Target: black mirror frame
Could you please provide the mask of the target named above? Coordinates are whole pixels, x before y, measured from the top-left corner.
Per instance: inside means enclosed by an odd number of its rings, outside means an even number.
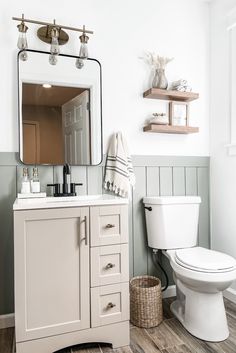
[[[22,50],[18,52],[17,59],[17,98],[18,126],[18,132],[19,140],[18,144],[19,154],[19,159],[22,164],[31,166],[35,164],[25,164],[20,158],[21,154],[20,153],[20,127],[21,129],[20,122],[20,93],[19,86],[20,76],[19,78],[20,71],[19,66],[20,58],[20,53],[24,51],[43,54],[47,54],[50,55],[50,52],[30,49],[25,49],[27,50]],[[88,58],[87,60],[96,62],[99,66],[100,76],[100,94],[101,116],[101,159],[99,163],[97,164],[92,164],[74,165],[77,166],[91,166],[89,167],[97,166],[101,164],[103,160],[103,126],[102,105],[102,67],[100,62],[96,59],[92,58]],[[80,57],[78,56],[71,55],[65,54],[59,54],[59,56],[64,57],[68,57],[74,59],[76,59]],[[59,166],[56,164],[40,164],[38,165],[51,166]]]

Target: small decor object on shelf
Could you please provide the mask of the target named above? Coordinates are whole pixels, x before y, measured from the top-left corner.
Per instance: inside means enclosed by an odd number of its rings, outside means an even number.
[[[166,89],[167,89],[168,85],[168,81],[165,74],[165,69],[167,64],[173,60],[173,58],[164,57],[148,52],[144,58],[143,58],[146,63],[150,65],[153,70],[155,70],[155,74],[153,79],[152,86],[153,88]]]
[[[190,92],[192,91],[192,87],[188,84],[188,81],[184,79],[182,79],[172,82],[172,90],[175,90],[181,92]]]
[[[152,118],[150,118],[149,123],[151,124],[164,125],[168,125],[169,123],[169,119],[166,114],[167,113],[153,113],[152,116]]]
[[[182,102],[170,102],[169,106],[170,118],[170,125],[175,126],[188,126],[189,114],[189,107],[188,103]]]

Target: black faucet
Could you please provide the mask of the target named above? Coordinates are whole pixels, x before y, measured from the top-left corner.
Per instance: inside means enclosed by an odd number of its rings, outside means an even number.
[[[62,187],[63,191],[63,194],[66,194],[70,193],[70,176],[71,178],[70,168],[68,164],[66,163],[63,167],[63,183]]]
[[[71,177],[70,166],[66,163],[63,167],[63,176],[62,193],[60,192],[61,188],[60,184],[59,183],[51,184],[47,184],[47,186],[51,186],[55,187],[54,197],[71,196],[76,196],[76,186],[81,186],[84,184],[80,183],[71,183]]]

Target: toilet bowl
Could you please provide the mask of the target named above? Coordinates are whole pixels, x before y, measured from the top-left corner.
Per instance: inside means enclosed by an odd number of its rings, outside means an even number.
[[[163,254],[168,258],[173,271],[173,275],[176,286],[176,299],[171,305],[171,309],[176,317],[191,334],[203,340],[215,342],[224,340],[228,337],[229,333],[223,299],[222,291],[228,288],[236,278],[236,260],[228,255],[215,251],[196,246],[197,242],[197,237],[199,206],[201,201],[199,197],[147,197],[143,199],[145,206],[145,210],[148,241],[148,245],[154,249],[161,249]]]
[[[177,298],[171,305],[171,310],[187,330],[192,334],[200,339],[215,342],[225,340],[229,335],[229,333],[224,305],[222,291],[228,288],[236,277],[236,263],[235,259],[227,255],[217,252],[198,247],[195,247],[190,249],[172,250],[163,253],[169,258],[171,266],[174,272],[174,278],[177,290]],[[188,259],[188,263],[185,262],[181,263],[181,250]],[[222,260],[219,270],[215,268],[218,260]],[[216,259],[215,263],[211,261],[207,262],[207,255],[211,259]],[[201,253],[205,258],[205,262],[202,262]],[[192,264],[194,261],[194,267]]]

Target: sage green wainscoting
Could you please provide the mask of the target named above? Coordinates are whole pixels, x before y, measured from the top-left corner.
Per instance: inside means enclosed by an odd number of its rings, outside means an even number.
[[[130,276],[146,274],[156,275],[162,278],[160,273],[156,268],[152,259],[152,254],[147,245],[146,229],[142,199],[145,195],[200,195],[202,199],[200,211],[199,234],[199,244],[205,247],[209,247],[210,236],[209,213],[209,157],[139,156],[133,156],[133,161],[136,178],[136,185],[131,197],[129,210],[130,216]],[[13,277],[13,218],[12,205],[20,186],[23,165],[18,161],[18,153],[6,153],[2,152],[0,155],[0,315],[14,312]],[[98,194],[106,192],[102,187],[102,183],[104,171],[104,161],[100,166],[94,167],[72,167],[72,178],[74,182],[82,182],[83,186],[78,187],[78,194],[82,195],[89,194]],[[49,196],[53,191],[46,187],[46,183],[62,182],[62,167],[40,166],[39,169],[42,191],[47,191]],[[170,267],[167,260],[164,256],[160,256],[160,260],[168,272],[171,282],[169,283],[173,283]]]

